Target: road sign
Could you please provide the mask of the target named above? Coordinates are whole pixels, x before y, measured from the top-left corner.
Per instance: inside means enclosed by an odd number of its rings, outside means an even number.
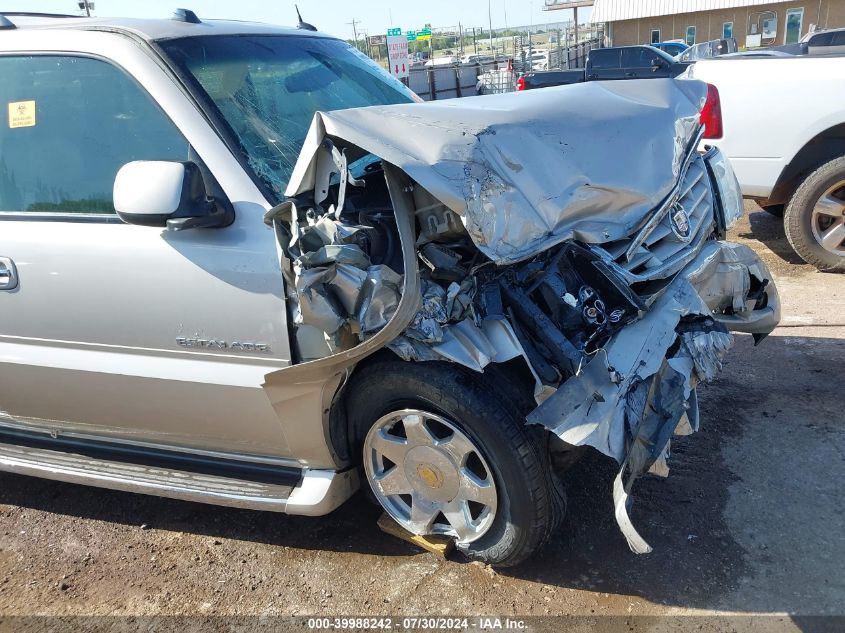
[[[401,35],[401,28],[390,28],[392,29],[388,29],[387,34],[389,36],[396,36]]]
[[[369,36],[368,40],[371,47],[372,46],[380,46],[386,44],[386,35],[375,35],[373,36]]]
[[[407,41],[411,42],[412,41],[416,41],[417,37],[417,35],[416,31],[408,31],[406,35]]]
[[[392,75],[397,78],[401,79],[409,76],[409,69],[410,63],[408,49],[408,40],[406,36],[398,35],[388,35],[387,40],[389,68]]]
[[[419,40],[430,40],[432,36],[432,32],[430,28],[425,28],[418,31],[416,39]]]

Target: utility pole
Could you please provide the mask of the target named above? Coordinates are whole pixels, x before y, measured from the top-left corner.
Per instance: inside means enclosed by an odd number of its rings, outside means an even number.
[[[370,47],[368,30],[362,31],[362,36],[364,40],[364,51],[368,57],[372,57]]]
[[[345,24],[351,25],[353,29],[354,39],[356,49],[360,50],[358,41],[357,28],[356,28],[360,21],[357,21],[353,18],[351,22]]]
[[[532,41],[533,19],[533,1],[529,2],[530,12],[530,16],[528,32],[528,49],[529,67],[529,71],[533,70],[533,52]]]
[[[488,0],[488,15],[489,31],[490,35],[489,36],[491,52],[495,60],[495,52],[493,40],[492,19],[491,4],[491,0]]]

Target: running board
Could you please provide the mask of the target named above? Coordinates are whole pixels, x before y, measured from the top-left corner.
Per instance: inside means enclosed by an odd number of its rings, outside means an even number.
[[[302,469],[300,478],[295,483],[281,483],[250,481],[229,476],[220,476],[102,458],[32,446],[0,443],[0,471],[115,490],[231,507],[312,516],[326,515],[357,491],[358,481],[356,470],[340,471]]]

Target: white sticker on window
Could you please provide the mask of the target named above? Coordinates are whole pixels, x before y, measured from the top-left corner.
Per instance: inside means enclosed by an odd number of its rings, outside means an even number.
[[[36,101],[29,101],[13,102],[8,104],[8,112],[9,128],[35,127],[36,123]]]

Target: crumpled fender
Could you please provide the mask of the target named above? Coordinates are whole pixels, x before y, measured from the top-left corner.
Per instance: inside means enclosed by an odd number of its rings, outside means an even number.
[[[780,318],[779,298],[773,284],[765,285],[767,299],[763,307],[755,307],[760,301],[751,299],[756,283],[773,279],[771,273],[750,248],[728,242],[714,241],[706,244],[699,255],[681,272],[642,318],[619,331],[576,376],[572,377],[527,417],[529,423],[542,425],[569,444],[592,446],[622,465],[613,488],[617,520],[633,551],[643,554],[652,550],[635,530],[627,514],[631,487],[636,479],[650,469],[667,451],[669,440],[686,418],[697,416],[691,396],[698,381],[712,379],[721,367],[720,360],[732,343],[728,329],[765,336],[775,328]],[[679,332],[681,321],[690,317],[722,328],[705,327]],[[713,315],[713,309],[734,306],[735,315]],[[667,358],[680,336],[680,350]],[[696,425],[683,425],[682,431],[696,430]]]

